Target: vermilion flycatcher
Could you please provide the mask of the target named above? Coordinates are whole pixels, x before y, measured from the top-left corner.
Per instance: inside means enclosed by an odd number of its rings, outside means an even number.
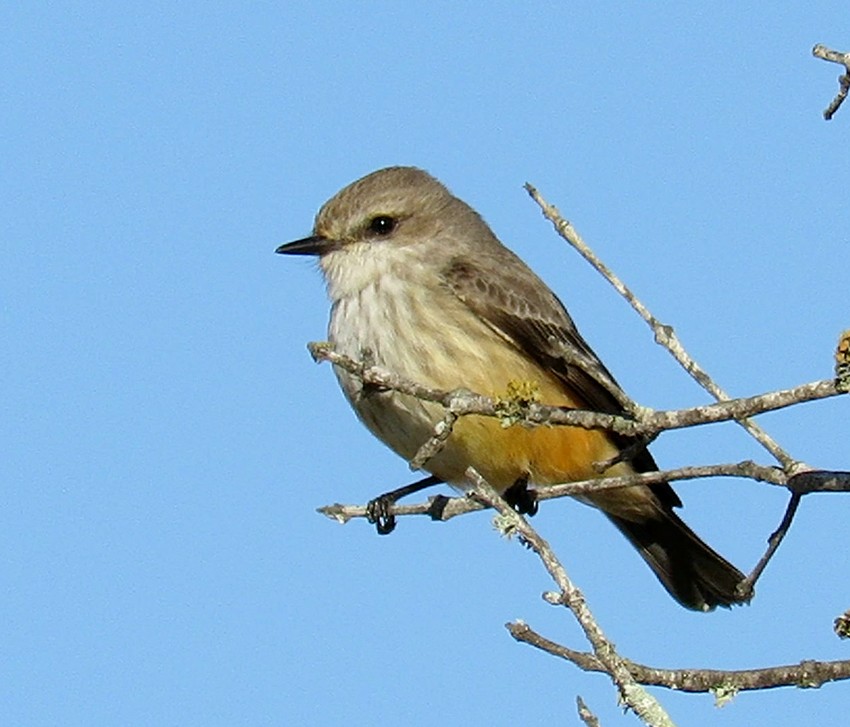
[[[492,397],[504,393],[512,381],[535,382],[542,404],[624,414],[617,383],[580,334],[559,298],[514,254],[503,246],[480,216],[427,173],[416,168],[394,167],[376,171],[343,189],[319,210],[311,237],[278,247],[277,253],[318,255],[332,305],[328,335],[336,350],[355,359],[364,358],[412,381],[442,390],[464,387]],[[593,463],[611,460],[635,442],[606,431],[561,426],[503,427],[497,419],[480,416],[460,417],[444,448],[425,465],[427,470],[444,481],[463,489],[466,469],[471,465],[501,493],[520,482],[538,487],[596,477],[657,470],[651,454],[639,445],[630,461],[619,461],[600,475]],[[634,545],[672,596],[688,609],[705,610],[746,600],[735,589],[745,576],[697,537],[672,510],[682,503],[667,483],[600,491],[581,498],[603,511]],[[441,407],[401,393],[364,388],[358,378],[337,367],[336,374],[351,405],[371,432],[408,461],[428,438],[443,415]]]

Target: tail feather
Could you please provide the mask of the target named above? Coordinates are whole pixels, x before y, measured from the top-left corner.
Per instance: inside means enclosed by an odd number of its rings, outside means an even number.
[[[706,544],[670,509],[659,509],[655,517],[637,522],[606,513],[610,519],[634,546],[646,561],[667,591],[686,608],[708,612],[718,606],[727,607],[749,601],[753,594],[739,592],[739,586],[746,576]]]

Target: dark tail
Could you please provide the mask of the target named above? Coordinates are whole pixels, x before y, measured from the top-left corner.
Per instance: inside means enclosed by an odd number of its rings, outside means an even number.
[[[684,607],[700,611],[711,611],[717,606],[727,607],[749,601],[753,593],[738,593],[738,588],[746,576],[706,544],[672,511],[659,509],[657,517],[640,522],[629,521],[606,513],[610,519],[635,547],[651,568],[667,591]]]

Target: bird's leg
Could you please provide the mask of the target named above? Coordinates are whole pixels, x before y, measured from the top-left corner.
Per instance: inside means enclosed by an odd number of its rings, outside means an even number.
[[[377,532],[382,535],[389,534],[395,529],[396,519],[392,511],[392,507],[399,499],[444,482],[441,478],[432,475],[423,479],[380,495],[367,503],[367,518],[370,523],[376,525]],[[434,504],[440,501],[439,497],[434,499]],[[443,498],[442,507],[446,506]]]
[[[502,494],[503,499],[515,510],[521,514],[532,516],[536,514],[538,510],[538,503],[536,491],[528,488],[528,477],[524,476],[519,478],[508,488]]]

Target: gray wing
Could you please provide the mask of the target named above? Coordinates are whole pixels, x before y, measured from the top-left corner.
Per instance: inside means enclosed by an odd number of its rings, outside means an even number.
[[[482,320],[503,338],[561,380],[570,390],[580,396],[589,410],[615,414],[625,413],[621,400],[622,391],[613,377],[580,334],[564,306],[551,290],[517,257],[502,246],[492,254],[485,253],[474,260],[465,256],[454,258],[443,273],[443,280],[452,292]],[[638,471],[651,471],[658,469],[648,450],[644,449],[631,461]],[[635,440],[611,434],[621,448],[632,444]]]

